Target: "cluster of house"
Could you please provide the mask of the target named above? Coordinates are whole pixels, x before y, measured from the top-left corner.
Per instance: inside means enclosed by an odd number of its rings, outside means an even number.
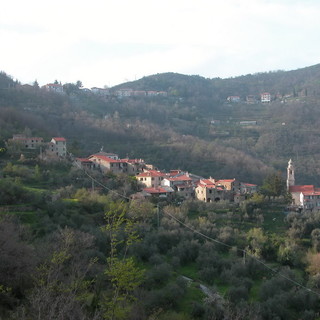
[[[216,202],[221,200],[225,200],[238,202],[245,199],[247,195],[257,192],[257,184],[242,183],[234,179],[217,180],[212,178],[206,179],[181,170],[172,170],[168,172],[159,171],[151,165],[146,164],[143,159],[120,159],[118,155],[113,153],[107,153],[102,151],[85,158],[75,158],[75,165],[83,169],[93,170],[97,169],[104,173],[111,172],[116,174],[123,173],[134,175],[142,187],[140,192],[132,196],[134,198],[146,198],[151,197],[170,198],[174,195],[180,196],[186,199],[191,198],[195,198],[201,201],[208,202]]]
[[[120,159],[118,155],[113,153],[107,153],[102,151],[85,158],[76,158],[75,162],[78,167],[92,170],[97,169],[104,173],[111,172],[116,174],[123,173],[134,175],[142,187],[140,192],[132,196],[134,198],[146,198],[150,197],[171,198],[174,194],[186,199],[193,198],[208,203],[223,200],[239,203],[247,198],[247,196],[257,192],[257,185],[248,183],[244,183],[234,179],[215,179],[211,177],[207,179],[181,170],[172,170],[169,172],[159,171],[151,165],[146,164],[143,159]],[[292,196],[294,206],[304,209],[320,209],[320,189],[312,185],[295,185],[294,170],[294,166],[292,160],[290,159],[287,170],[287,190]]]
[[[264,92],[260,94],[260,99],[253,95],[248,95],[246,96],[245,101],[247,104],[254,104],[258,102],[259,101],[262,103],[270,103],[272,98],[270,93],[268,92]],[[241,100],[240,96],[228,96],[227,99],[228,102],[233,103],[237,103],[241,102]]]
[[[313,185],[295,185],[295,170],[294,165],[291,159],[288,163],[287,172],[287,191],[291,194],[293,201],[293,205],[294,205],[302,209],[306,209],[311,210],[315,209],[318,210],[320,209],[320,188],[318,188]]]
[[[91,89],[87,88],[81,88],[82,91],[86,92],[90,92],[96,95],[102,96],[104,97],[113,95],[121,98],[126,97],[140,96],[141,97],[153,97],[160,96],[165,97],[168,95],[166,91],[143,90],[134,90],[130,88],[120,89],[113,92],[109,92],[111,91],[107,88],[104,88],[92,87]],[[56,93],[63,94],[64,90],[63,85],[55,83],[54,84],[50,83],[50,84],[45,84],[44,89],[50,92],[54,92]]]
[[[193,198],[206,202],[217,202],[221,200],[233,201],[237,203],[246,199],[248,195],[257,192],[257,185],[248,183],[244,183],[234,179],[215,179],[211,178],[207,179],[181,170],[172,170],[169,172],[159,171],[152,165],[148,164],[142,159],[130,159],[128,158],[120,159],[117,154],[100,151],[86,158],[75,158],[73,163],[77,166],[85,170],[99,170],[103,173],[111,172],[115,174],[126,173],[124,174],[134,175],[142,187],[142,191],[132,197],[162,197],[169,198],[176,194],[186,199]],[[43,160],[55,160],[67,157],[67,146],[66,139],[62,137],[53,137],[50,142],[44,142],[44,139],[40,137],[30,137],[23,134],[16,134],[6,142],[8,146],[14,148],[30,150],[40,149],[40,158]],[[295,185],[295,169],[291,158],[287,168],[287,190],[292,195],[293,205],[305,209],[320,209],[320,189],[312,185]]]
[[[41,137],[30,137],[23,134],[15,134],[12,138],[7,140],[7,145],[15,149],[26,149],[33,150],[40,149],[40,158],[44,160],[56,159],[65,158],[67,154],[66,138],[61,137],[53,137],[50,142],[44,142],[44,139]]]

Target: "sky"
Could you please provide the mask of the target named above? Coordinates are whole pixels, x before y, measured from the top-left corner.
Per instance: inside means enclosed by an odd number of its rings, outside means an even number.
[[[158,73],[173,72],[189,75],[198,75],[208,78],[226,78],[255,73],[279,70],[293,70],[320,63],[320,43],[319,39],[320,23],[320,0],[164,0],[160,1],[150,0],[57,0],[53,1],[39,0],[11,0],[2,2],[0,13],[0,69],[21,82],[32,84],[36,79],[41,86],[56,80],[62,83],[81,81],[86,88],[112,86]]]

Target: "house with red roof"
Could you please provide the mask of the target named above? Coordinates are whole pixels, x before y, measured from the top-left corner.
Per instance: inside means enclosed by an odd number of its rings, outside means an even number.
[[[162,182],[164,178],[168,177],[168,174],[157,170],[146,170],[143,172],[139,173],[136,177],[136,179],[146,187],[149,188],[155,188],[161,186],[161,182]]]
[[[264,92],[260,94],[260,97],[261,103],[270,103],[271,101],[271,94],[268,92]]]
[[[295,170],[294,165],[291,158],[288,163],[287,172],[287,191],[291,194],[293,201],[293,205],[299,206],[300,208],[307,209],[320,209],[320,188],[318,188],[313,185],[295,185]]]
[[[99,169],[104,173],[110,171],[116,174],[121,173],[123,172],[121,162],[119,159],[112,158],[106,155],[102,152],[96,154],[94,154],[88,157],[88,160],[92,161],[94,163],[94,167]]]
[[[216,181],[216,184],[224,187],[226,190],[235,192],[240,193],[240,182],[235,179],[221,179]]]
[[[183,197],[186,198],[190,198],[194,196],[194,191],[195,185],[194,180],[190,177],[189,173],[186,173],[179,170],[171,170],[169,176],[164,178],[161,183],[161,186],[171,187],[178,195]]]
[[[108,153],[101,151],[86,158],[76,158],[75,163],[78,167],[95,169],[99,169],[105,173],[109,171],[116,174],[123,173],[135,175],[143,170],[145,164],[143,159],[131,159],[127,158],[123,159],[119,159],[118,155],[114,153]]]
[[[221,200],[231,200],[230,195],[230,191],[226,190],[224,186],[220,184],[217,184],[215,179],[211,178],[207,179],[201,179],[198,183],[195,189],[195,195],[198,200],[206,202],[217,202]]]
[[[248,195],[256,193],[258,190],[258,186],[255,184],[245,183],[241,182],[240,185],[240,193],[242,194],[246,194]]]
[[[47,83],[44,87],[46,91],[53,92],[57,93],[62,94],[64,93],[63,86],[61,84],[57,84],[49,83],[48,85]]]
[[[170,187],[163,187],[159,186],[157,187],[145,188],[141,191],[145,198],[146,197],[150,196],[154,197],[163,198],[169,198],[174,194],[174,190]]]
[[[62,137],[55,137],[51,139],[51,140],[47,145],[42,156],[42,158],[47,160],[50,159],[54,159],[65,158],[67,154],[67,148],[66,139]]]

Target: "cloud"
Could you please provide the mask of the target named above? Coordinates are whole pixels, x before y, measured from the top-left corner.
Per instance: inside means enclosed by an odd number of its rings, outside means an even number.
[[[301,67],[317,63],[320,48],[318,44],[320,2],[316,1],[272,0],[229,0],[224,2],[215,0],[164,0],[160,2],[153,0],[94,0],[90,2],[81,0],[57,0],[53,3],[36,0],[11,0],[3,3],[0,15],[0,34],[2,41],[2,49],[0,53],[1,69],[26,82],[35,80],[47,82],[57,78],[63,82],[72,82],[79,79],[91,85],[106,84],[114,85],[127,79],[133,80],[141,76],[167,71],[199,74],[208,77],[237,75],[244,73]]]

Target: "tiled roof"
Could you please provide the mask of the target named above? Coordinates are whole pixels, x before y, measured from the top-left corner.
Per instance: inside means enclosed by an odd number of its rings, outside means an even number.
[[[66,139],[62,137],[53,137],[52,139],[56,141],[66,141]]]
[[[167,178],[168,180],[173,181],[192,181],[192,180],[189,176],[185,175],[180,175],[182,176],[172,177]]]
[[[246,183],[242,183],[242,185],[249,187],[257,187],[257,185],[255,184]]]
[[[308,192],[302,192],[304,196],[316,195],[320,195],[320,191],[316,191],[312,192],[306,191]]]
[[[169,189],[168,190],[161,187],[157,187],[155,188],[144,188],[143,191],[151,194],[157,194],[164,193],[173,192],[173,190]]]
[[[148,170],[150,171],[143,172],[138,174],[138,177],[163,177],[167,176],[167,174],[159,171],[153,170]]]
[[[289,186],[289,192],[295,193],[306,192],[314,192],[314,185],[296,185],[294,186]]]
[[[86,158],[76,158],[77,161],[82,162],[92,162],[90,159]]]
[[[89,158],[89,159],[94,158],[96,158],[102,160],[106,162],[113,163],[117,163],[121,161],[119,160],[115,160],[106,156],[99,155],[97,154],[93,154],[95,155],[91,155]]]
[[[199,182],[200,185],[204,186],[208,186],[212,185],[210,186],[215,186],[215,183],[208,179],[201,179]]]
[[[135,163],[144,163],[144,160],[142,159],[121,159],[122,162]]]

